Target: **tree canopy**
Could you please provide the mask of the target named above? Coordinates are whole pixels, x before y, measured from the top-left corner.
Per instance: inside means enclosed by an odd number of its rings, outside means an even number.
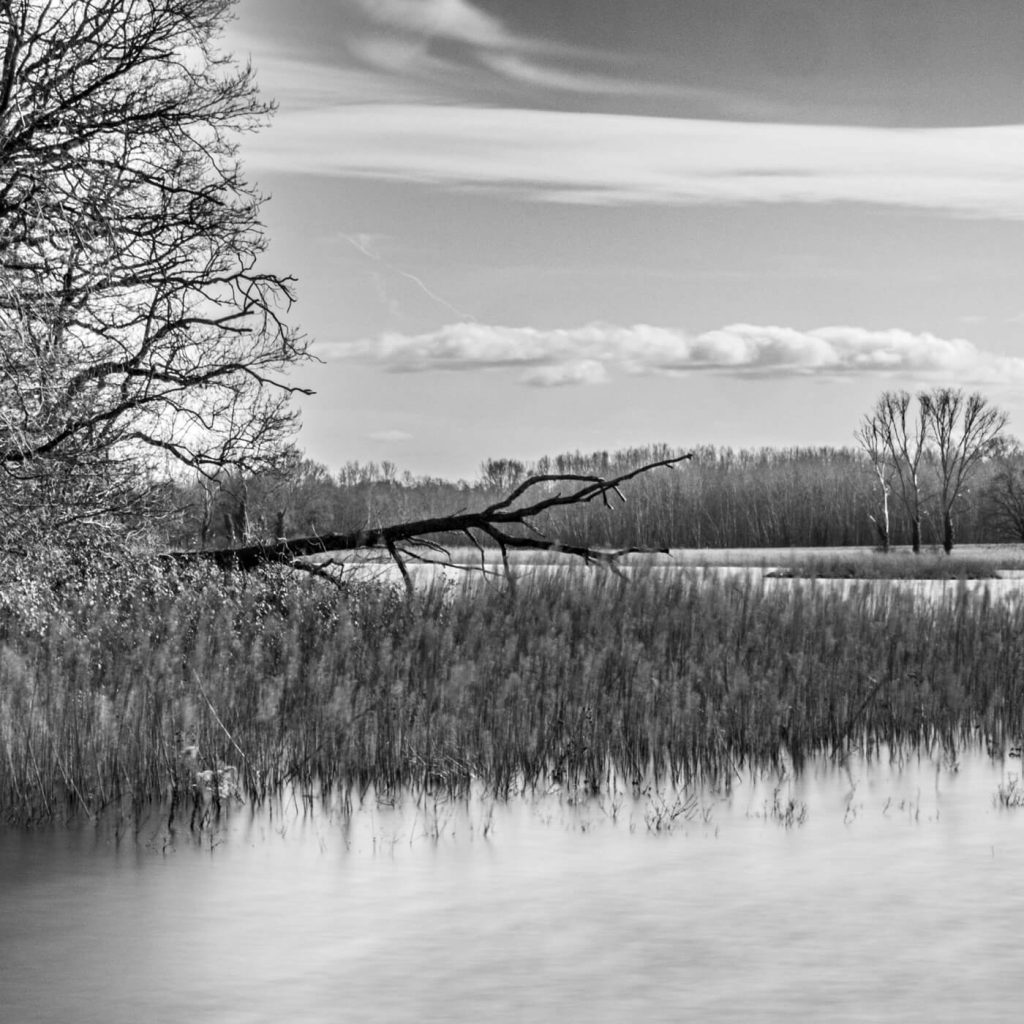
[[[889,543],[888,498],[894,479],[898,484],[898,494],[913,528],[911,542],[914,552],[921,551],[921,516],[934,510],[941,525],[943,547],[948,554],[954,546],[956,508],[966,500],[969,483],[983,461],[1000,452],[1006,441],[1007,414],[978,393],[966,394],[962,389],[935,388],[916,394],[916,405],[907,391],[882,393],[871,413],[864,417],[855,437],[870,460],[883,494],[883,518],[876,519],[885,549]]]
[[[156,471],[177,463],[207,473],[229,466],[256,468],[269,464],[286,448],[296,421],[283,371],[307,358],[307,342],[284,319],[293,297],[291,280],[261,269],[266,242],[260,215],[263,198],[242,174],[237,152],[239,134],[263,127],[273,108],[259,97],[252,71],[217,50],[216,41],[234,2],[226,0],[0,0],[0,496],[0,526],[7,532],[92,530],[138,512],[152,499]]]

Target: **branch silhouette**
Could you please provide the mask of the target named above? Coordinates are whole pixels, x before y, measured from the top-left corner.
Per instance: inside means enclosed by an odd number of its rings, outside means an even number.
[[[692,452],[639,466],[609,479],[594,475],[563,473],[531,475],[504,497],[476,511],[467,511],[343,533],[334,533],[210,550],[173,551],[162,557],[184,562],[204,562],[247,571],[269,564],[292,564],[311,556],[333,552],[384,548],[399,568],[407,587],[412,585],[406,561],[452,564],[446,547],[433,538],[461,534],[483,554],[483,541],[489,541],[500,551],[505,570],[509,571],[508,555],[511,550],[559,552],[580,558],[585,564],[600,564],[614,569],[618,558],[631,553],[666,553],[668,548],[630,547],[607,552],[587,545],[570,544],[544,534],[535,521],[549,511],[588,504],[597,501],[612,510],[612,498],[627,501],[620,487],[629,481],[660,468],[671,468],[694,457]],[[413,543],[440,556],[436,559],[408,550]]]

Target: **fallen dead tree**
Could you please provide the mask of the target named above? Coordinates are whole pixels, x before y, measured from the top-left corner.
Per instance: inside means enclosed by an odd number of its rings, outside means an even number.
[[[285,564],[317,572],[317,565],[308,561],[311,556],[370,549],[383,549],[396,564],[408,589],[413,586],[407,563],[414,562],[453,565],[448,548],[436,538],[464,537],[480,554],[482,567],[485,561],[485,544],[498,549],[506,574],[510,575],[509,554],[514,550],[557,552],[577,557],[587,564],[600,564],[614,569],[618,558],[630,553],[665,553],[665,548],[633,547],[610,551],[564,542],[546,535],[537,525],[539,518],[553,510],[599,502],[611,510],[614,497],[625,503],[626,499],[620,487],[629,481],[657,469],[672,468],[693,457],[691,452],[640,466],[609,479],[593,475],[565,473],[541,474],[528,477],[505,497],[477,511],[469,511],[341,533],[301,537],[212,550],[175,551],[163,556],[180,562],[205,562],[246,571],[273,564]]]

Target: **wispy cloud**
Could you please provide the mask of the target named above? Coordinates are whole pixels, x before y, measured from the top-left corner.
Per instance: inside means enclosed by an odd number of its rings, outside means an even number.
[[[680,330],[643,325],[624,327],[597,323],[573,329],[545,330],[458,322],[429,333],[415,335],[385,334],[378,338],[319,346],[318,354],[325,359],[354,359],[374,363],[394,372],[452,371],[518,369],[523,384],[543,387],[603,383],[613,373],[675,375],[702,371],[744,376],[799,376],[898,375],[923,378],[946,377],[967,383],[1024,383],[1024,358],[997,356],[964,339],[944,339],[928,333],[835,326],[803,331],[785,327],[736,324],[694,335]]]
[[[405,431],[397,429],[390,429],[381,431],[373,432],[367,435],[370,440],[387,443],[398,443],[407,441],[412,439],[413,435]]]
[[[355,0],[355,6],[375,22],[387,28],[426,37],[436,36],[480,46],[506,46],[512,40],[500,20],[474,6],[465,0]]]
[[[375,236],[368,234],[344,234],[340,236],[382,272],[375,270],[373,277],[378,293],[387,306],[392,315],[401,315],[402,309],[398,299],[392,295],[388,282],[388,277],[397,277],[412,283],[420,293],[437,305],[465,320],[474,320],[473,315],[461,309],[430,288],[421,277],[394,265],[377,250]]]
[[[613,94],[617,96],[640,95],[652,96],[675,95],[679,96],[700,94],[700,90],[664,86],[650,82],[632,81],[628,78],[577,70],[568,70],[564,61],[558,66],[552,66],[526,59],[519,54],[504,52],[490,53],[484,52],[479,55],[479,60],[485,67],[509,80],[539,89],[592,94]]]
[[[466,68],[483,67],[501,79],[542,89],[583,93],[634,92],[639,88],[627,78],[594,74],[578,66],[606,56],[582,48],[521,36],[509,30],[501,19],[464,0],[352,0],[366,20],[363,28],[348,39],[347,48],[362,60],[382,70],[408,74],[415,60],[419,71],[448,72],[465,77]],[[436,39],[460,44],[465,50],[461,64],[442,61],[430,54],[430,43]]]
[[[587,384],[598,384],[607,382],[609,378],[608,370],[603,362],[595,359],[580,359],[537,366],[523,373],[521,379],[522,383],[538,387],[557,387]]]
[[[450,188],[484,188],[545,201],[599,204],[802,203],[857,202],[938,210],[964,215],[1024,219],[1024,125],[930,129],[902,129],[694,120],[611,114],[430,105],[370,104],[288,112],[246,146],[247,161],[258,170],[403,180]]]
[[[403,54],[407,61],[423,61],[421,53],[412,43],[393,42],[378,36],[359,40],[356,45],[366,47],[365,66],[317,61],[296,50],[296,44],[252,35],[235,28],[231,32],[230,42],[233,50],[250,56],[254,63],[261,88],[280,105],[281,112],[273,123],[305,111],[331,108],[341,102],[359,104],[388,103],[399,104],[450,102],[451,91],[426,81],[429,76],[408,77],[392,74],[383,74],[371,68],[383,64],[397,64]],[[370,58],[376,47],[386,52],[388,57]]]

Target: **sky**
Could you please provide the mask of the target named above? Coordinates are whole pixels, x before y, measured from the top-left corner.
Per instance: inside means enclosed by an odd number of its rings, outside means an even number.
[[[291,319],[309,335],[320,362],[295,371],[291,380],[318,393],[301,401],[300,448],[333,470],[349,461],[389,461],[413,474],[473,479],[484,460],[664,443],[674,447],[850,445],[860,420],[884,390],[953,386],[980,391],[1010,414],[1010,430],[1024,436],[1024,7],[1012,0],[386,0],[241,0],[223,46],[254,65],[262,92],[280,105],[271,125],[240,145],[245,172],[271,197],[262,211],[270,240],[266,268],[296,276],[298,297]]]

